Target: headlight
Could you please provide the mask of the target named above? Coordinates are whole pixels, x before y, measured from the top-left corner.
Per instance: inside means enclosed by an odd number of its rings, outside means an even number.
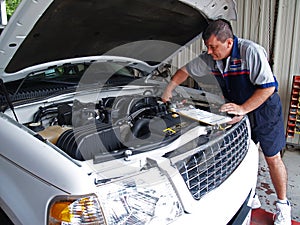
[[[133,176],[118,180],[98,187],[98,191],[95,195],[66,197],[58,197],[53,200],[50,206],[49,215],[49,225],[63,224],[65,225],[90,224],[99,224],[116,225],[120,224],[151,225],[158,225],[170,223],[180,216],[183,212],[181,204],[168,178],[156,168],[139,173]]]
[[[183,213],[182,207],[172,186],[167,177],[161,173],[158,169],[153,168],[137,175],[111,183],[102,187],[98,194],[108,224],[140,224],[138,225],[147,224],[167,224],[173,221]]]
[[[100,206],[98,201],[97,196],[92,194],[87,196],[59,196],[53,199],[50,205],[49,215],[48,222],[49,225],[75,225],[83,224],[96,225],[105,224],[104,221]]]

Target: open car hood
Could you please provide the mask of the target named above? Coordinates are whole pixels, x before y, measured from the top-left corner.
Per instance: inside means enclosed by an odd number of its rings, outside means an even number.
[[[79,0],[47,0],[39,1],[23,0],[0,36],[0,77],[5,81],[12,81],[20,78],[20,72],[26,68],[49,62],[66,59],[91,56],[97,56],[105,54],[129,57],[131,52],[135,51],[135,58],[145,61],[143,56],[151,52],[155,52],[157,63],[163,60],[201,33],[207,24],[207,19],[224,18],[229,20],[236,19],[235,4],[233,0],[159,0],[91,0],[87,1]],[[140,43],[145,40],[169,43],[165,49],[153,44],[136,44],[134,49],[125,47],[132,43]],[[125,46],[120,51],[116,50],[118,46]]]

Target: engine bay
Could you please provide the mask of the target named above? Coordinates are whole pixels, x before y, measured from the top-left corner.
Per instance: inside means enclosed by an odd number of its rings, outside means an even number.
[[[61,149],[74,159],[81,160],[95,159],[95,157],[105,158],[110,157],[117,157],[123,155],[126,150],[134,151],[135,153],[147,151],[167,144],[179,137],[181,133],[199,124],[199,123],[191,119],[183,117],[170,110],[170,103],[163,103],[159,97],[140,95],[127,95],[123,96],[102,98],[96,103],[91,102],[83,103],[78,100],[41,107],[34,115],[33,121],[27,124],[28,127],[38,133],[44,139],[48,140]]]

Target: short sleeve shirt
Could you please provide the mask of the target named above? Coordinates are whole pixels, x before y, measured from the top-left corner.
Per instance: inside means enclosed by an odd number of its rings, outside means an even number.
[[[274,86],[277,91],[278,84],[275,77],[272,72],[267,59],[267,55],[265,49],[261,46],[249,40],[238,38],[234,36],[233,48],[230,56],[226,60],[224,64],[222,60],[218,61],[213,60],[212,57],[205,52],[187,64],[186,68],[189,74],[193,76],[203,76],[209,73],[213,74],[216,78],[222,90],[224,97],[229,101],[238,104],[243,104],[253,93],[258,88],[265,88]]]

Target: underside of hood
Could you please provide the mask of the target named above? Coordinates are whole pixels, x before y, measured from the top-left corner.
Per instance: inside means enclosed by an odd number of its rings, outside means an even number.
[[[206,19],[199,11],[181,2],[173,0],[93,0],[86,1],[79,0],[55,0],[49,6],[39,19],[37,20],[29,34],[24,33],[25,40],[18,47],[18,44],[9,44],[13,48],[18,48],[11,60],[5,69],[5,73],[13,73],[30,66],[56,60],[78,57],[101,55],[119,46],[138,41],[152,40],[156,40],[173,43],[177,46],[181,46],[185,44],[200,33],[201,33],[207,24]],[[161,49],[159,58],[163,59],[172,53],[176,49],[172,48],[168,48],[169,52]],[[145,45],[139,45],[139,51],[143,53],[143,48],[147,51],[152,51]],[[31,22],[24,19],[24,23]],[[126,55],[126,50],[122,52]]]

